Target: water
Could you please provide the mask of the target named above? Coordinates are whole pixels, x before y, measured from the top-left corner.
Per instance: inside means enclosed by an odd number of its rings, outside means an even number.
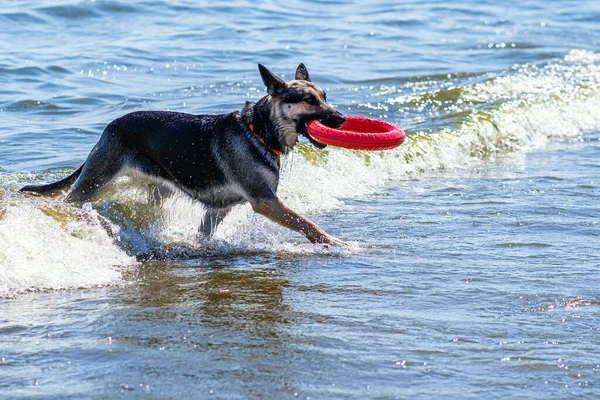
[[[600,359],[598,355],[599,255],[600,52],[600,2],[535,0],[515,2],[368,2],[234,2],[206,5],[183,1],[4,2],[0,15],[0,339],[0,393],[3,398],[386,398],[429,397],[468,398],[596,398],[600,393]],[[249,207],[239,207],[224,222],[211,242],[200,244],[194,238],[203,208],[178,195],[159,208],[145,204],[146,190],[134,179],[121,178],[97,204],[76,208],[54,200],[15,193],[23,184],[56,180],[81,165],[107,123],[129,111],[145,109],[208,113],[229,112],[264,94],[255,64],[260,62],[289,79],[299,62],[305,62],[315,82],[326,89],[331,103],[345,113],[386,119],[405,128],[409,139],[396,151],[365,153],[329,148],[321,153],[304,143],[284,163],[280,195],[291,206],[351,245],[345,249],[326,249],[254,215]]]

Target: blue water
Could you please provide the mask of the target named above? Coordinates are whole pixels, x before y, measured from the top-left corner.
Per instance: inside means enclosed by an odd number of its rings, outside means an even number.
[[[5,398],[540,398],[597,398],[600,393],[599,308],[600,192],[600,2],[580,1],[336,2],[322,1],[201,3],[189,1],[5,2],[0,9],[0,372],[0,397]],[[78,208],[61,201],[16,193],[23,184],[56,181],[82,164],[108,122],[132,110],[169,110],[197,113],[228,113],[265,94],[256,66],[259,62],[289,80],[299,62],[306,64],[314,82],[327,90],[329,102],[344,113],[384,119],[402,126],[409,136],[399,149],[380,153],[353,152],[332,148],[320,152],[304,142],[285,161],[279,193],[286,203],[350,245],[343,249],[325,249],[256,215],[248,206],[235,209],[209,242],[198,243],[195,236],[203,210],[183,196],[175,196],[158,207],[147,204],[146,186],[134,177],[121,177],[97,202]]]

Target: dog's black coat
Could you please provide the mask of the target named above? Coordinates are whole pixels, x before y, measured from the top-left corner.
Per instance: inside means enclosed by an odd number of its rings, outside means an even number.
[[[196,199],[211,207],[225,208],[246,202],[246,197],[241,192],[252,198],[261,199],[272,199],[276,197],[280,163],[279,157],[266,146],[273,141],[264,139],[264,145],[249,127],[253,122],[249,110],[221,115],[195,115],[182,113],[155,111],[129,113],[108,125],[103,135],[118,136],[124,151],[136,153],[131,155],[136,161],[145,160],[143,172],[170,181]],[[232,186],[239,186],[236,191],[227,190]],[[255,126],[255,132],[261,132],[259,126]],[[262,131],[263,135],[268,136],[268,132]]]

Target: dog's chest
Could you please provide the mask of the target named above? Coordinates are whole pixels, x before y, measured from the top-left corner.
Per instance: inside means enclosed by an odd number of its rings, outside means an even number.
[[[244,203],[247,201],[240,191],[233,185],[223,184],[225,185],[212,185],[196,191],[194,194],[194,198],[211,207],[224,208]]]

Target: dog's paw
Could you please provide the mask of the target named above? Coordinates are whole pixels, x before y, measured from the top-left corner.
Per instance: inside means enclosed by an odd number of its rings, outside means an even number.
[[[345,242],[333,236],[326,234],[321,238],[322,239],[318,242],[325,244],[325,245],[338,246],[347,246],[349,245]]]

